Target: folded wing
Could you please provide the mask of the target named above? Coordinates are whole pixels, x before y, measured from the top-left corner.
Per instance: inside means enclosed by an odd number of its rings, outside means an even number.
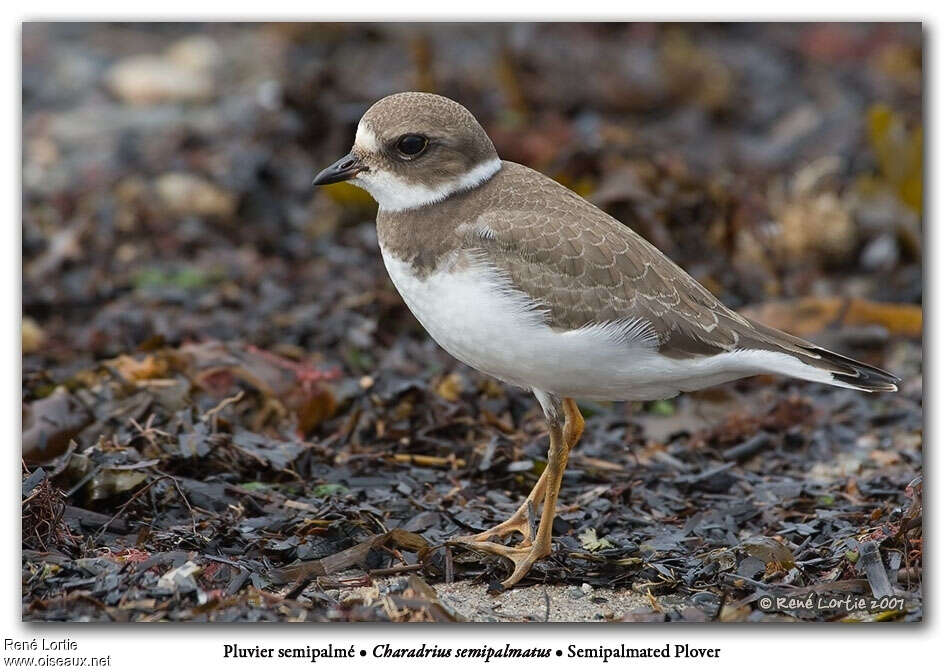
[[[790,355],[804,365],[790,367],[790,375],[868,391],[896,390],[897,378],[881,370],[820,348],[809,342],[752,321],[727,308],[693,278],[635,232],[554,181],[524,167],[507,163],[502,188],[516,195],[517,210],[502,209],[500,216],[484,214],[464,232],[466,248],[507,276],[511,285],[527,294],[545,311],[549,327],[566,331],[596,326],[613,330],[614,337],[646,343],[666,357],[676,359],[699,358],[745,350],[757,350]]]

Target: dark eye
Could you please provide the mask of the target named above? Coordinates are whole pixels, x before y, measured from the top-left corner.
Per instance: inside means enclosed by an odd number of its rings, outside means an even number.
[[[398,151],[405,156],[414,157],[421,153],[427,147],[428,143],[427,138],[421,135],[409,134],[401,137],[398,141],[396,146]]]

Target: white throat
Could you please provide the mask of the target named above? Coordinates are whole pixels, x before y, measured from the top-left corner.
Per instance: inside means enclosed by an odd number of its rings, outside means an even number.
[[[395,212],[413,209],[441,201],[455,193],[471,189],[483,183],[500,170],[502,161],[496,157],[477,165],[458,178],[433,186],[409,182],[403,180],[389,171],[375,170],[366,171],[357,175],[351,182],[369,192],[377,202],[381,210]]]

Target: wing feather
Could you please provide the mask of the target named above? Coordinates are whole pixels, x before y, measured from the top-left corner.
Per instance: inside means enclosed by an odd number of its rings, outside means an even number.
[[[645,329],[629,330],[625,333],[642,337],[668,356],[683,357],[713,354],[733,350],[739,343],[738,330],[750,327],[745,320],[722,304],[690,276],[637,233],[554,181],[531,171],[520,181],[506,175],[504,189],[531,192],[532,198],[517,198],[517,209],[493,209],[483,212],[469,229],[466,246],[481,253],[488,262],[505,273],[514,286],[529,295],[546,310],[549,326],[563,330],[581,329],[593,325],[646,325]]]

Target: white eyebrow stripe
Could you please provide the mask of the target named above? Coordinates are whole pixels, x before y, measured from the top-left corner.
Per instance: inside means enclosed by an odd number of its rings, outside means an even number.
[[[423,184],[407,182],[388,171],[373,170],[362,172],[352,179],[352,183],[367,190],[377,202],[381,210],[395,212],[413,209],[441,201],[454,193],[471,189],[485,182],[501,169],[502,164],[500,159],[496,157],[476,166],[457,178],[432,187]]]

